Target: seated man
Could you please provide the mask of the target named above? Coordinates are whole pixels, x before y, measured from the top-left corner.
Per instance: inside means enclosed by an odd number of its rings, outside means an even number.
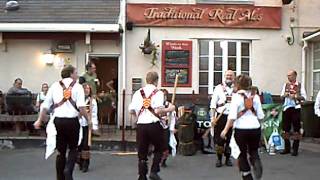
[[[12,87],[8,90],[8,94],[17,94],[21,95],[25,94],[29,94],[32,93],[25,88],[22,88],[22,79],[20,78],[16,78],[18,79],[15,79],[13,86],[14,87]]]

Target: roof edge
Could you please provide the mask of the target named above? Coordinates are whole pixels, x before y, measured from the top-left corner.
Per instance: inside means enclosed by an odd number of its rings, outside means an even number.
[[[67,23],[0,23],[0,32],[120,32],[120,25],[118,24],[95,24]]]

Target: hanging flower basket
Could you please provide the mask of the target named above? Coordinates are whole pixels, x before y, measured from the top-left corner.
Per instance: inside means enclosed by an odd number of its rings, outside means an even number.
[[[150,55],[152,56],[151,63],[154,66],[155,65],[158,58],[158,49],[156,49],[160,46],[157,45],[156,46],[154,42],[151,42],[150,35],[150,29],[148,29],[148,34],[144,41],[145,42],[138,47],[141,49],[141,50],[143,54]]]

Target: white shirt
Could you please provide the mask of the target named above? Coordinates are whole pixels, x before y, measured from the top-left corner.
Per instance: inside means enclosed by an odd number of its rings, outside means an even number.
[[[320,117],[320,91],[319,91],[316,98],[314,106],[314,111],[317,116]]]
[[[301,108],[301,105],[300,104],[296,104],[295,100],[292,99],[288,97],[286,97],[283,105],[284,109],[283,111],[284,111],[289,108],[291,107],[295,107],[295,109],[297,109]],[[306,93],[305,89],[301,83],[300,93],[303,98],[304,96],[304,99],[308,98],[306,97]],[[281,95],[279,96],[284,96],[286,89],[286,82],[283,86],[281,93]],[[295,85],[298,85],[298,82],[296,81]]]
[[[36,101],[40,103],[40,101],[44,101],[46,97],[47,96],[43,93],[45,92],[40,92],[37,97]]]
[[[256,116],[251,110],[247,110],[239,119],[238,117],[238,113],[245,109],[244,102],[244,97],[240,94],[238,93],[245,93],[246,96],[249,97],[251,96],[251,92],[249,91],[240,90],[232,96],[232,100],[230,106],[230,111],[228,117],[228,119],[236,121],[234,123],[234,128],[239,129],[256,129],[260,128],[260,125],[259,120],[263,119],[264,117],[264,112],[263,112],[259,96],[255,95],[253,99],[253,106],[256,112]]]
[[[229,113],[230,102],[227,102],[227,96],[232,97],[233,92],[234,90],[233,85],[230,87],[224,84],[220,84],[216,86],[212,95],[212,96],[210,104],[210,108],[212,109],[216,109],[218,113],[222,113],[222,112],[225,108],[224,114],[228,115]],[[224,104],[223,106],[218,106],[221,105]]]
[[[143,105],[143,98],[140,92],[141,89],[139,89],[139,90],[135,92],[133,96],[132,101],[129,106],[129,111],[135,111],[137,116],[138,116],[139,112],[141,109]],[[138,118],[137,124],[148,124],[153,123],[159,121],[159,118],[154,115],[148,110],[145,109],[140,115]],[[158,91],[156,94],[151,97],[151,107],[154,109],[159,108],[163,108],[164,106],[164,95],[162,91]],[[147,84],[143,89],[147,99],[149,96],[156,88],[157,87],[151,84]]]
[[[97,113],[98,115],[98,109],[97,102],[94,98],[92,101],[92,111],[91,115],[92,125],[92,129],[94,130],[98,130],[98,118]],[[80,125],[84,127],[87,126],[88,126],[88,122],[86,118],[82,116],[80,119]],[[90,99],[88,99],[90,98],[86,99],[86,104],[90,104]]]
[[[59,82],[55,82],[49,89],[45,100],[41,105],[41,109],[45,108],[48,109],[54,104],[56,104],[60,102],[63,98],[63,89]],[[53,117],[66,118],[73,118],[78,117],[79,113],[72,104],[68,101],[65,102],[65,103],[58,107],[54,109]],[[75,83],[72,89],[72,93],[71,97],[74,102],[75,102],[77,107],[84,107],[86,106],[85,101],[84,89],[83,88],[79,83]],[[62,81],[67,88],[68,88],[71,83],[73,80],[70,78],[64,78]]]

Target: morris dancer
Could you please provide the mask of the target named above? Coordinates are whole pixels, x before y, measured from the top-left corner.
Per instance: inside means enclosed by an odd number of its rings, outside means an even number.
[[[285,148],[283,152],[280,153],[283,154],[289,154],[291,151],[290,135],[291,125],[293,126],[293,134],[292,139],[294,140],[293,143],[293,151],[291,155],[293,156],[297,156],[298,155],[299,143],[302,136],[300,132],[301,126],[300,112],[301,106],[301,102],[303,102],[306,98],[306,92],[304,88],[301,84],[301,83],[296,80],[297,76],[297,72],[293,70],[290,70],[287,75],[288,81],[288,82],[283,85],[283,90],[282,88],[281,96],[284,100],[284,104],[283,105],[284,109],[283,118],[283,122],[282,126],[283,132],[283,136],[285,143]]]
[[[253,176],[251,175],[250,166],[248,161],[247,154],[249,154],[250,158],[250,162],[253,168],[254,175],[256,179],[261,179],[262,175],[262,166],[258,151],[260,141],[261,133],[261,129],[259,120],[263,120],[264,116],[259,96],[252,93],[251,89],[252,81],[250,77],[246,75],[240,75],[236,77],[235,84],[237,89],[238,89],[237,93],[233,95],[232,100],[230,106],[227,124],[221,134],[221,138],[226,138],[230,128],[233,127],[235,140],[240,149],[239,162],[239,168],[242,175],[242,180],[253,180]]]
[[[52,126],[48,124],[49,127],[54,128],[50,130],[56,138],[52,139],[57,142],[54,143],[52,148],[57,148],[58,152],[56,160],[56,171],[58,180],[73,180],[73,171],[74,167],[77,157],[77,149],[79,138],[80,125],[79,122],[79,114],[83,116],[88,119],[88,115],[86,111],[85,97],[83,87],[77,83],[77,78],[78,78],[76,69],[70,65],[63,68],[61,72],[62,80],[54,83],[50,88],[47,94],[46,98],[41,107],[40,115],[34,125],[36,129],[40,129],[41,124],[43,123],[47,116],[46,117],[47,112],[52,105],[53,107],[53,117],[51,121]],[[68,147],[69,149],[68,158],[66,158],[66,153]],[[49,143],[50,144],[47,140],[47,147]]]
[[[175,106],[170,104],[166,109],[163,104],[164,100],[164,96],[162,92],[157,89],[158,81],[159,77],[157,72],[148,72],[146,78],[147,85],[134,93],[131,104],[129,105],[129,109],[132,115],[137,116],[137,144],[138,148],[139,168],[139,176],[138,180],[147,180],[147,175],[148,171],[147,162],[148,149],[150,144],[154,144],[154,154],[153,163],[151,168],[151,172],[149,178],[153,180],[162,180],[158,174],[160,170],[160,164],[163,151],[164,150],[163,129],[160,123],[161,116],[165,115],[169,112],[175,111]]]
[[[215,142],[217,158],[216,167],[222,167],[222,159],[223,153],[225,156],[225,165],[228,166],[233,166],[232,162],[230,158],[231,154],[231,150],[229,146],[230,141],[232,133],[232,130],[228,131],[227,136],[226,134],[227,139],[221,139],[220,135],[225,126],[227,122],[227,117],[229,113],[230,104],[233,92],[234,92],[234,80],[235,76],[233,71],[229,70],[225,72],[225,79],[223,83],[216,86],[213,93],[210,105],[211,110],[212,114],[212,120],[214,127],[214,142]],[[222,114],[219,120],[214,118],[220,116],[218,115]],[[215,115],[215,112],[217,112],[217,115]]]
[[[175,138],[174,134],[176,130],[175,128],[176,120],[176,115],[175,111],[171,113],[170,114],[169,112],[167,116],[165,116],[161,119],[161,123],[164,129],[164,150],[162,158],[161,165],[163,167],[167,167],[167,166],[166,162],[169,155],[172,154],[172,156],[175,156],[176,152],[176,148],[177,142]],[[164,94],[164,100],[165,98],[164,105],[166,107],[168,107],[171,103],[167,100],[168,92],[166,89],[161,89],[161,90]],[[168,122],[168,118],[171,118],[170,123],[171,124],[166,123]]]

